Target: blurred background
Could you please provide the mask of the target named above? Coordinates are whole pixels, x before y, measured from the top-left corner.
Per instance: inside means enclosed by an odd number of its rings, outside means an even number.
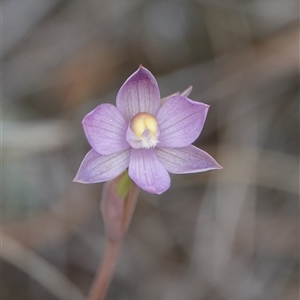
[[[89,148],[80,123],[87,112],[103,102],[115,103],[116,94],[122,83],[142,64],[156,76],[163,97],[194,85],[190,98],[211,105],[204,131],[194,144],[214,156],[225,169],[201,174],[172,176],[172,187],[159,197],[142,191],[113,280],[106,299],[128,300],[299,300],[299,47],[298,0],[161,0],[157,1],[129,0],[63,0],[2,0],[2,132],[2,300],[80,300],[86,297],[104,250],[104,231],[99,206],[103,184],[81,185],[72,181],[83,158]]]

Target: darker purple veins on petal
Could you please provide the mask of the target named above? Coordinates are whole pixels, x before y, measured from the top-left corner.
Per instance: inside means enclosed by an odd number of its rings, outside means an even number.
[[[119,90],[116,101],[116,106],[123,115],[128,122],[137,114],[141,112],[146,112],[155,116],[160,106],[160,94],[157,82],[153,75],[146,68],[140,67],[137,71],[130,76]]]
[[[91,183],[102,182],[107,181],[113,179],[122,173],[128,167],[129,163],[129,157],[130,153],[129,149],[121,152],[108,155],[101,155],[92,149],[87,154],[83,160],[74,181],[84,183]]]
[[[161,141],[158,147],[184,147],[189,145],[197,139],[201,132],[205,121],[209,106],[205,104],[190,100],[187,98],[180,96],[174,96],[165,102],[160,109],[157,115],[157,119],[159,124]]]
[[[158,85],[153,75],[145,68],[141,67],[127,79],[118,92],[115,106],[111,104],[102,104],[97,107],[83,119],[83,125],[86,136],[92,148],[85,157],[74,180],[83,183],[91,183],[107,181],[116,177],[128,168],[128,173],[131,179],[141,188],[151,193],[160,194],[167,190],[170,186],[170,177],[168,173],[181,174],[201,172],[222,168],[208,153],[191,145],[199,136],[203,128],[208,111],[209,105],[191,100],[187,97],[191,91],[191,87],[182,93],[175,93],[161,101]]]
[[[167,171],[162,164],[158,158],[154,149],[132,149],[131,152],[129,164],[129,175],[134,182],[145,190],[151,193],[160,194],[167,190],[170,186],[170,177]]]
[[[107,155],[122,151],[128,149],[129,145],[126,140],[125,136],[127,123],[121,113],[117,109],[116,107],[111,104],[101,104],[95,109],[86,116],[83,120],[83,125],[86,136],[90,144],[94,150],[103,155]]]

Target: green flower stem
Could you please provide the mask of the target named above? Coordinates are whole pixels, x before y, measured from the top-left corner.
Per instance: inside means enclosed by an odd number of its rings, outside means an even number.
[[[88,300],[103,300],[105,296],[113,275],[114,271],[124,239],[114,240],[107,238],[105,250],[102,262],[102,264],[100,264],[92,286]],[[124,238],[125,236],[132,217],[136,204],[139,192],[139,189],[136,184],[130,181],[130,187],[126,201],[124,210],[123,215],[122,230],[124,231]],[[128,181],[124,180],[125,182],[125,187],[128,186]],[[120,190],[124,192],[125,188]]]

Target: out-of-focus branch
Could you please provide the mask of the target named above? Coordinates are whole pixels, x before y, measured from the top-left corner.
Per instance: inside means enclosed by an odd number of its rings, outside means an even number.
[[[2,234],[1,241],[2,246],[1,249],[1,257],[5,260],[19,269],[23,271],[33,278],[42,285],[50,292],[55,295],[58,299],[63,300],[84,300],[85,298],[79,289],[61,273],[45,260],[34,252],[15,240],[7,236]]]

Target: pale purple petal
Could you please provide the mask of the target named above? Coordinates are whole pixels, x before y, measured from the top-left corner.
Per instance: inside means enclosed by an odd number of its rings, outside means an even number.
[[[168,148],[156,149],[157,156],[167,170],[168,172],[176,174],[193,173],[202,172],[215,169],[223,169],[209,154],[202,150],[192,145],[186,147],[180,148]]]
[[[187,146],[194,142],[200,134],[204,125],[209,106],[205,104],[191,100],[181,96],[174,96],[165,102],[160,109],[156,117],[160,130],[159,147],[169,147],[174,148]]]
[[[109,155],[101,155],[92,149],[87,154],[83,160],[81,164],[77,174],[74,180],[75,182],[86,183],[93,183],[107,181],[112,179],[116,177],[122,173],[129,165],[129,161],[130,149],[117,153]]]
[[[146,112],[155,116],[160,106],[160,94],[157,82],[153,75],[145,68],[141,66],[138,70],[129,77],[120,89],[117,96],[116,102],[116,106],[126,119],[129,122],[137,113],[142,112]]]
[[[189,86],[187,89],[180,93],[181,96],[188,97],[191,92],[193,88],[192,86]]]
[[[154,149],[132,149],[131,152],[129,166],[129,170],[128,174],[135,183],[144,190],[148,192],[156,194],[160,194],[167,190],[170,186],[170,177],[168,173],[160,161],[159,161]]]
[[[128,125],[124,118],[115,106],[111,104],[101,104],[95,109],[87,115],[85,117],[82,122],[86,136],[91,146],[94,150],[100,154],[104,155],[108,155],[122,151],[128,149],[129,145],[126,140],[126,132]]]

